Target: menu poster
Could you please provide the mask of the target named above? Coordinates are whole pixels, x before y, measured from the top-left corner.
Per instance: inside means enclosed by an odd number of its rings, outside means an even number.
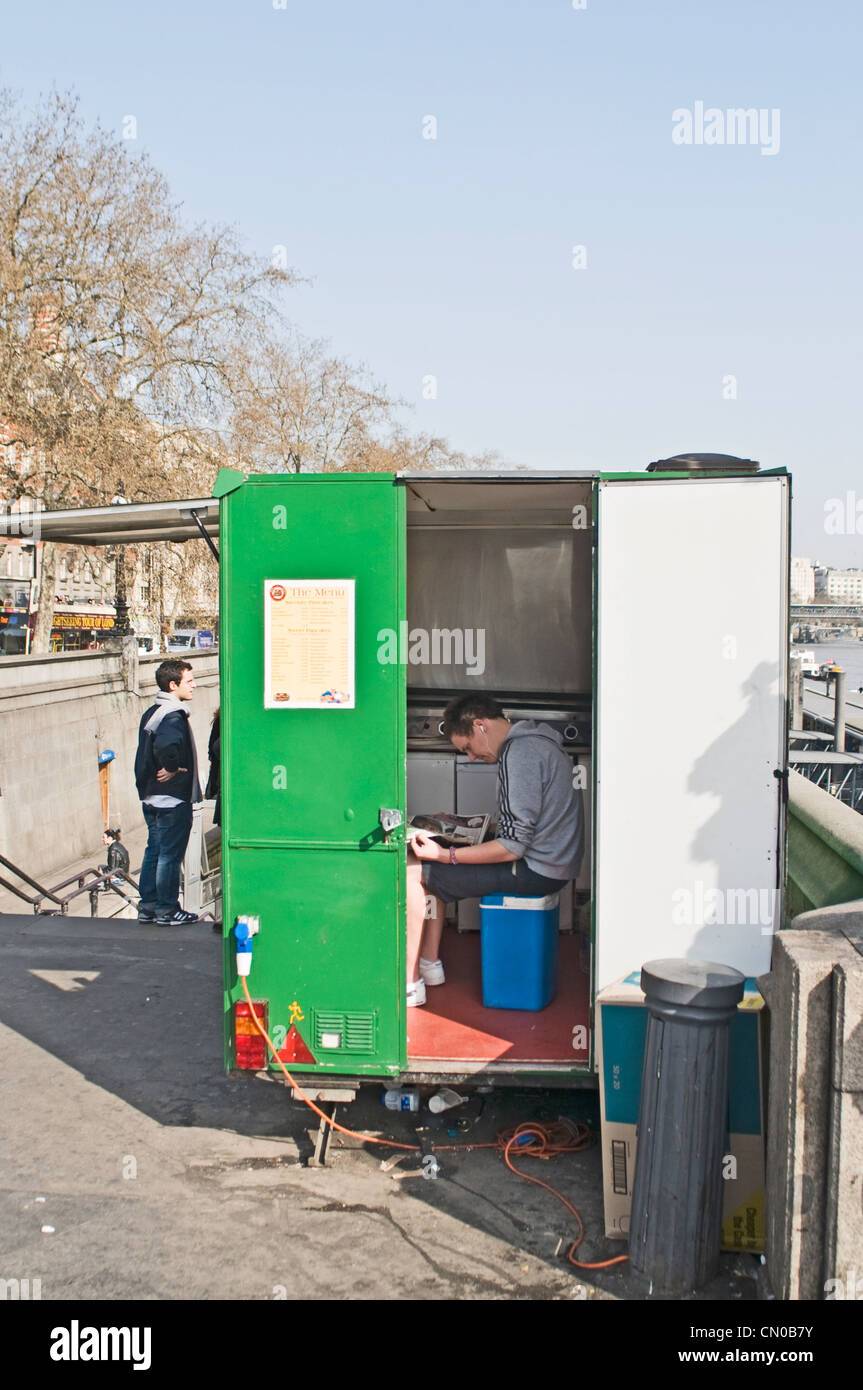
[[[264,584],[265,632],[265,708],[290,709],[355,708],[355,583],[354,579],[334,580],[267,579]]]

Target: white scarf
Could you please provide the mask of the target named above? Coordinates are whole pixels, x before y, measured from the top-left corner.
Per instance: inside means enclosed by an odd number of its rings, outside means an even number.
[[[176,695],[166,692],[160,692],[157,696],[157,706],[153,714],[145,727],[147,732],[154,734],[166,715],[173,711],[180,711],[188,716],[188,711],[186,707],[186,702],[181,701]]]

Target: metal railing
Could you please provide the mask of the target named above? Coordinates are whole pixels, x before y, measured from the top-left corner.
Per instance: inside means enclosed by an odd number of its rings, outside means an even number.
[[[86,892],[90,896],[90,917],[98,916],[99,894],[109,892],[123,899],[116,912],[136,903],[132,894],[125,891],[125,885],[129,885],[137,898],[138,883],[123,870],[98,867],[88,867],[49,887],[39,883],[12,861],[0,854],[0,864],[28,886],[36,891],[35,896],[26,892],[22,887],[0,876],[0,885],[31,906],[35,915],[68,915],[69,904]],[[69,893],[62,892],[72,884],[77,885]],[[44,906],[47,901],[54,906]]]

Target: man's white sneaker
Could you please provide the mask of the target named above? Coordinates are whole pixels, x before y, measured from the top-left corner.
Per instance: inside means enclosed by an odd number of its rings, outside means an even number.
[[[419,963],[419,967],[422,980],[427,986],[436,986],[445,984],[445,978],[444,969],[442,963],[439,959],[433,962],[420,958]]]
[[[427,1000],[425,981],[421,980],[414,982],[409,982],[407,988],[407,1007],[418,1007],[426,1004]]]

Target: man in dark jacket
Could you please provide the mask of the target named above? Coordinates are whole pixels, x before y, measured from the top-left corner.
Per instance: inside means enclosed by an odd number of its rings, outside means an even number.
[[[190,663],[170,658],[157,667],[156,679],[160,694],[141,719],[135,769],[136,783],[148,829],[148,839],[140,874],[139,921],[168,926],[185,925],[199,920],[196,914],[182,911],[179,904],[179,876],[192,825],[192,806],[202,798],[197,773],[197,755],[189,720],[188,704],[196,688]]]

